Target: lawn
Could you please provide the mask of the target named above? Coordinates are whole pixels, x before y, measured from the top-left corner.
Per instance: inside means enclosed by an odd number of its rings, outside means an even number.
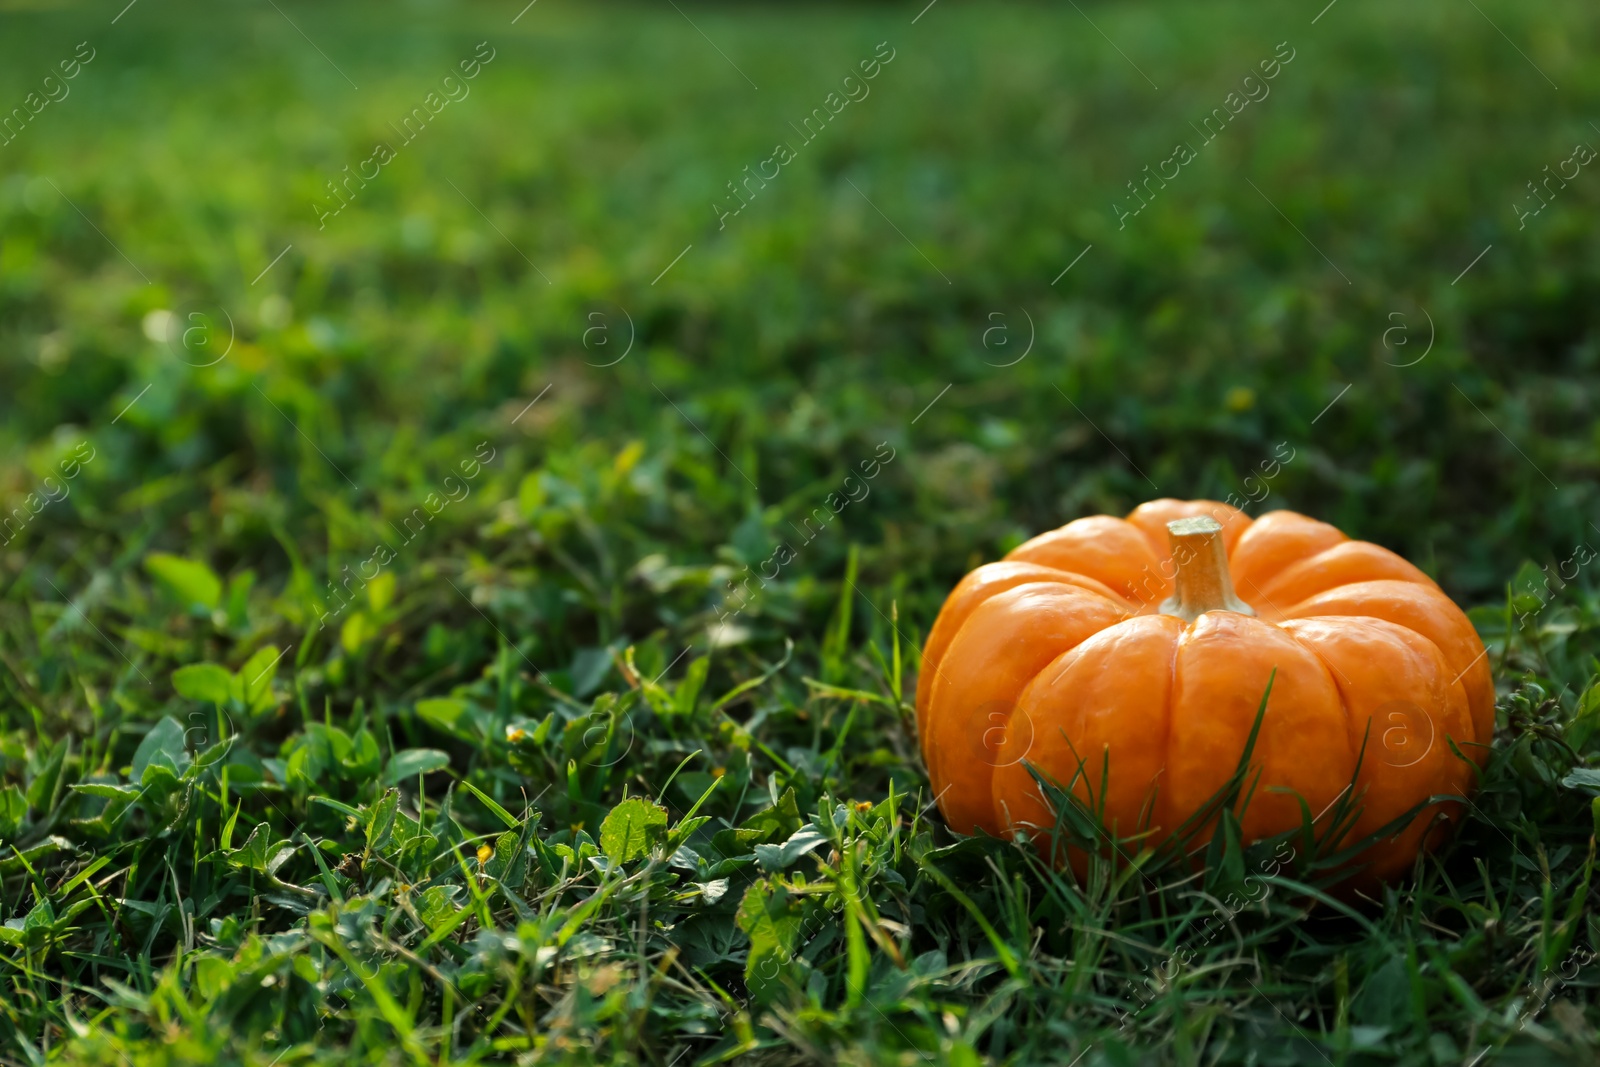
[[[1600,920],[1590,889],[1600,790],[1600,244],[1598,12],[1578,0],[1252,3],[639,4],[39,2],[0,4],[0,368],[0,1060],[7,1064],[354,1063],[1350,1064],[1591,1063],[1600,1055]],[[1220,905],[1259,857],[1235,849],[1205,873],[1100,864],[1082,881],[1010,841],[952,836],[931,803],[912,710],[921,641],[955,580],[1039,531],[1165,495],[1300,510],[1406,555],[1469,611],[1487,646],[1500,698],[1496,749],[1457,837],[1371,901],[1329,896],[1312,867],[1289,863],[1249,908]]]

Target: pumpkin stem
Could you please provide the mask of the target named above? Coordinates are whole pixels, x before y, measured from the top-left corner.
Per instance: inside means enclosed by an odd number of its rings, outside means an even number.
[[[1198,517],[1172,521],[1167,524],[1176,568],[1174,595],[1161,605],[1161,613],[1178,617],[1189,623],[1208,611],[1229,611],[1254,616],[1256,612],[1236,596],[1229,574],[1226,551],[1221,534],[1222,526],[1212,518]]]

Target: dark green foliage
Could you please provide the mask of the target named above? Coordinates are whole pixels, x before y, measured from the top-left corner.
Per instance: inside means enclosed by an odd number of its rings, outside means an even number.
[[[1594,1062],[1600,926],[1590,896],[1600,784],[1600,599],[1595,596],[1600,176],[1587,166],[1520,228],[1513,207],[1596,130],[1600,18],[1580,3],[1249,3],[801,7],[143,3],[6,11],[0,39],[0,110],[20,106],[86,38],[94,58],[0,150],[0,982],[0,1057],[6,1063],[705,1063],[1414,1064]],[[1171,858],[1097,861],[1081,881],[1009,842],[952,839],[930,804],[911,713],[920,642],[953,581],[1038,530],[1159,495],[1229,497],[1305,511],[1408,555],[1474,613],[1502,694],[1498,744],[1458,837],[1376,901],[1325,894],[1330,856],[1302,838],[1244,846],[1226,813],[1203,876]],[[1295,58],[1123,227],[1132,190],[1283,42]],[[890,51],[864,98],[849,104],[719,228],[717,205],[866,59]],[[393,128],[484,40],[494,56],[409,144]],[[396,155],[317,221],[382,140]],[[1094,840],[1094,811],[1068,809],[1063,832]]]

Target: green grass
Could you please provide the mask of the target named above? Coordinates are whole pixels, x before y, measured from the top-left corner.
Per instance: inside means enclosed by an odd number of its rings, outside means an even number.
[[[0,107],[18,106],[85,39],[95,56],[0,153],[0,505],[32,511],[0,548],[0,1048],[4,1063],[536,1062],[1426,1064],[1594,1062],[1600,925],[1590,899],[1600,706],[1599,518],[1600,176],[1587,166],[1520,230],[1512,205],[1582,142],[1600,146],[1600,18],[1585,4],[1336,3],[1260,3],[1023,5],[847,6],[607,6],[492,4],[2,5]],[[1411,557],[1474,613],[1503,698],[1497,749],[1458,837],[1378,901],[1351,908],[1306,888],[1308,856],[1232,848],[1204,876],[1100,867],[1082,884],[1007,842],[953,839],[930,806],[910,712],[921,638],[958,575],[1040,530],[1156,496],[1229,496],[1304,511]],[[1123,229],[1112,206],[1286,40],[1293,61]],[[724,227],[714,206],[882,43],[894,59]],[[409,145],[390,131],[483,40],[495,56]],[[314,204],[384,139],[396,156],[319,232]],[[816,509],[870,470],[869,491],[817,532]]]

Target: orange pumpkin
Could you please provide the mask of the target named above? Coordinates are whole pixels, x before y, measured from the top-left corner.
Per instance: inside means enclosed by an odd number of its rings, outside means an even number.
[[[1104,811],[1105,827],[1122,837],[1148,831],[1147,843],[1160,843],[1214,796],[1236,769],[1270,679],[1271,693],[1250,763],[1262,773],[1240,824],[1249,842],[1300,827],[1302,798],[1316,816],[1350,785],[1366,737],[1354,794],[1362,813],[1344,843],[1356,842],[1435,794],[1468,794],[1476,774],[1452,747],[1482,765],[1492,737],[1495,695],[1484,647],[1464,613],[1420,570],[1394,553],[1294,512],[1276,511],[1254,520],[1222,502],[1163,499],[1142,504],[1125,519],[1093,515],[1040,535],[967,575],[949,595],[926,641],[917,693],[917,729],[934,792],[948,824],[958,832],[1045,834],[1055,817],[1028,769],[1030,765]],[[1410,867],[1438,810],[1433,807],[1363,854],[1367,877],[1389,878]],[[1101,796],[1101,767],[1109,756],[1109,777]]]

